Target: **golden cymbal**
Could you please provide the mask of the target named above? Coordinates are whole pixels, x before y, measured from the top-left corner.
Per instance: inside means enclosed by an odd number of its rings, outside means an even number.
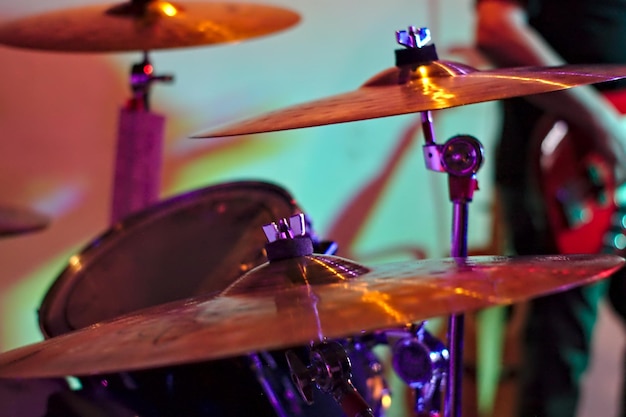
[[[0,236],[6,236],[17,235],[41,230],[48,226],[49,222],[49,218],[46,216],[30,209],[5,206],[0,206]]]
[[[577,86],[614,80],[626,77],[626,65],[572,65],[556,67],[522,67],[481,71],[462,64],[446,61],[434,61],[413,69],[406,67],[394,67],[378,74],[357,90],[289,107],[194,135],[195,139],[250,134],[317,126],[449,108],[476,103],[561,90]]]
[[[16,47],[69,52],[103,52],[162,49],[228,43],[270,34],[291,27],[299,21],[299,14],[281,7],[231,2],[183,2],[171,3],[159,0],[134,0],[114,6],[90,6],[45,13],[11,21],[0,25],[0,43]]]
[[[0,355],[0,377],[40,377],[107,373],[206,361],[253,352],[303,345],[326,338],[337,339],[367,331],[380,330],[443,315],[456,314],[492,305],[513,303],[598,280],[607,276],[622,266],[625,259],[612,255],[573,255],[533,257],[479,257],[401,262],[365,267],[339,257],[324,255],[312,255],[270,262],[248,272],[219,295],[207,295],[155,307],[11,351]]]

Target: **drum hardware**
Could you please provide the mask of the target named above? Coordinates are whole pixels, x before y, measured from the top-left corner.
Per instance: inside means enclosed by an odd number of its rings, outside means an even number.
[[[303,213],[299,213],[287,219],[282,219],[277,223],[273,222],[263,226],[263,230],[269,242],[266,246],[266,253],[269,260],[279,260],[287,257],[304,256],[316,253],[332,255],[336,252],[337,246],[335,242],[329,241],[320,241],[314,233],[312,228],[310,219]],[[294,377],[289,381],[281,380],[278,385],[285,392],[277,394],[275,385],[270,384],[264,370],[266,368],[277,370],[277,365],[271,354],[262,351],[248,355],[258,380],[262,387],[278,417],[287,417],[297,415],[301,413],[299,404],[296,397],[296,393],[291,391],[293,382],[297,390],[301,392],[300,384]],[[292,351],[286,351],[286,358],[290,367],[292,361],[299,361],[298,356]],[[302,397],[309,406],[313,403],[312,394],[307,397]],[[345,361],[349,361],[346,353]],[[282,405],[286,403],[287,409]]]
[[[445,345],[426,330],[426,320],[418,323],[412,323],[397,329],[386,329],[348,338],[343,342],[344,348],[348,351],[356,349],[372,353],[375,346],[383,345],[391,347],[391,366],[397,376],[414,392],[413,417],[441,417],[443,395],[449,363],[449,352]],[[393,393],[388,391],[381,396],[368,399],[368,403],[380,406],[380,410],[375,410],[374,416],[384,416],[393,398]],[[372,373],[381,373],[382,365],[375,356],[372,360]],[[389,398],[380,398],[384,396]]]
[[[437,417],[441,416],[443,395],[449,363],[449,352],[446,346],[426,329],[426,320],[421,322],[408,324],[400,328],[381,330],[350,337],[340,341],[347,352],[363,352],[370,364],[362,368],[370,370],[372,378],[381,378],[383,367],[378,358],[373,352],[376,346],[384,345],[391,347],[391,365],[397,376],[409,387],[414,391],[414,405],[413,409],[415,417]],[[384,386],[381,393],[374,392],[373,398],[368,398],[367,402],[373,406],[379,406],[374,411],[374,415],[383,417],[394,394]],[[378,383],[386,383],[382,379]]]
[[[310,348],[310,365],[306,367],[292,351],[287,351],[286,356],[291,369],[294,382],[300,394],[310,406],[313,402],[313,385],[325,393],[330,394],[341,407],[345,415],[349,417],[375,417],[370,407],[357,391],[351,381],[352,376],[350,360],[342,346],[337,342],[322,341],[314,344]]]
[[[251,362],[251,366],[261,386],[263,391],[268,398],[270,405],[276,413],[277,417],[286,417],[300,414],[300,407],[297,400],[296,394],[292,389],[291,380],[285,380],[286,376],[282,376],[278,382],[278,384],[282,392],[277,392],[276,386],[270,383],[266,374],[265,369],[269,369],[275,372],[279,369],[272,355],[267,352],[251,353],[249,356]]]
[[[448,173],[449,198],[453,206],[450,251],[451,256],[457,258],[466,258],[469,214],[469,204],[472,200],[474,191],[478,189],[477,173],[483,162],[484,152],[482,144],[474,137],[467,135],[454,136],[442,145],[436,143],[431,110],[420,112],[425,141],[423,148],[426,167],[431,171]],[[443,414],[447,417],[461,417],[463,350],[464,316],[459,314],[451,314],[448,323],[448,348],[445,359],[448,369],[444,397],[445,405]],[[396,65],[400,70],[400,80],[409,81],[411,70],[423,64],[436,62],[438,58],[434,45],[429,45],[430,31],[426,28],[417,28],[411,25],[407,31],[398,31],[396,35],[397,42],[408,49],[396,50]],[[416,412],[420,415],[425,410],[420,410],[421,401],[430,401],[431,395],[422,390],[418,392]]]
[[[267,257],[270,262],[285,259],[291,259],[304,256],[313,255],[313,241],[307,235],[305,217],[303,213],[299,213],[287,219],[281,219],[277,222],[273,222],[263,226],[263,230],[269,242],[265,245]]]
[[[444,172],[448,174],[449,198],[453,205],[452,222],[451,247],[450,252],[452,257],[459,258],[467,258],[467,244],[469,213],[469,204],[472,200],[474,191],[478,189],[478,183],[476,175],[483,161],[483,148],[481,143],[474,137],[467,135],[459,135],[451,138],[442,145],[438,145],[434,142],[434,138],[428,133],[424,150],[424,154],[427,168],[439,172]],[[448,326],[449,364],[445,394],[446,406],[446,417],[459,417],[461,413],[461,396],[463,361],[462,353],[463,349],[464,319],[462,315],[452,314],[449,319]],[[432,123],[429,114],[425,114],[422,119],[427,123]]]
[[[352,376],[350,360],[346,351],[337,341],[329,342],[320,335],[321,342],[312,344],[309,348],[310,366],[306,367],[293,351],[288,350],[285,354],[291,373],[293,382],[305,403],[309,405],[313,405],[313,384],[323,392],[331,395],[347,416],[352,417],[374,417],[371,407],[355,388],[351,380]],[[286,219],[282,219],[264,226],[263,229],[268,241],[265,247],[269,263],[287,259],[296,259],[301,257],[313,255],[313,246],[308,234],[304,214],[298,214]],[[316,316],[316,300],[311,305],[312,316]],[[319,327],[319,320],[315,325]],[[315,300],[315,296],[310,297]]]
[[[139,110],[150,110],[149,96],[150,88],[154,82],[165,82],[169,83],[173,82],[174,77],[171,75],[154,75],[154,68],[148,57],[149,51],[144,51],[142,61],[133,65],[131,69],[130,78],[130,85],[133,94],[126,107],[130,109]]]
[[[345,349],[338,341],[329,342],[320,335],[321,342],[310,345],[310,365],[306,367],[294,353],[287,350],[286,355],[292,374],[292,378],[300,394],[307,404],[313,404],[313,386],[333,397],[348,417],[380,416],[383,410],[377,409],[378,415],[373,412],[372,407],[353,386],[351,380],[352,375],[351,364]],[[419,326],[409,325],[406,331],[393,345],[392,365],[398,374],[416,393],[415,417],[435,417],[435,413],[441,412],[440,404],[435,404],[433,397],[446,373],[449,353],[446,348],[426,331],[423,322]],[[269,262],[311,255],[313,250],[307,244],[304,219],[302,214],[264,226],[264,230],[269,242],[266,246]],[[347,344],[371,354],[371,347],[379,343],[388,343],[388,332],[382,332],[377,335],[364,338],[356,338]],[[373,362],[369,369],[381,368],[380,363]]]
[[[353,380],[365,382],[365,387],[363,388],[356,386],[358,392],[362,395],[376,417],[384,417],[391,403],[392,394],[387,379],[384,366],[379,357],[375,352],[376,347],[387,342],[386,338],[378,337],[383,332],[371,332],[338,340],[342,345],[348,354],[351,364],[351,368],[353,375]]]
[[[424,344],[425,335],[423,325],[412,331],[414,337],[404,339],[394,345],[392,362],[397,373],[416,392],[415,417],[428,416],[432,417],[442,409],[432,404],[434,391],[439,390],[442,378],[447,377],[444,394],[446,416],[461,416],[461,391],[463,362],[462,355],[463,343],[464,319],[462,315],[451,315],[449,319],[449,329],[448,338],[450,349],[445,349],[441,344],[428,353],[433,355],[422,355],[422,361],[415,366],[418,357],[413,357],[412,369],[406,365],[406,357],[411,354],[416,355],[416,348],[432,347]],[[423,112],[422,117],[426,141],[424,152],[427,169],[447,173],[450,199],[453,204],[453,217],[451,249],[451,255],[456,258],[467,258],[467,233],[469,204],[478,185],[476,175],[483,161],[483,146],[476,138],[466,135],[457,135],[439,146],[435,141],[434,128],[430,112]],[[273,225],[277,241],[266,231],[270,242],[287,242],[294,251],[286,256],[303,256],[311,254],[295,249],[295,241],[286,223],[282,222],[280,227]],[[310,390],[310,381],[305,384],[305,380],[315,381],[320,377],[319,372],[309,376],[302,375],[301,365],[297,365],[293,375],[302,395],[309,402],[306,390]],[[348,389],[349,379],[345,384],[335,383],[329,386],[328,382],[316,385],[325,392],[331,393],[342,406],[341,395],[335,393],[335,389],[342,393]],[[370,408],[367,412],[359,408],[348,416],[373,415]],[[298,221],[290,223],[293,229],[301,231],[305,225]],[[431,370],[427,382],[418,373]],[[272,259],[268,244],[268,259]],[[419,45],[419,42],[412,42],[408,45]],[[410,32],[414,37],[415,33],[410,27]],[[447,367],[447,372],[443,371],[441,367]],[[405,39],[399,34],[398,40]],[[317,370],[315,362],[312,367]]]
[[[414,412],[416,417],[439,417],[442,410],[442,385],[446,383],[446,378],[449,366],[449,351],[443,343],[431,335],[425,328],[425,321],[418,324],[408,325],[406,329],[400,332],[388,331],[384,332],[387,340],[396,340],[392,343],[388,343],[392,346],[392,366],[398,376],[411,388],[415,391],[415,401]]]
[[[291,373],[293,382],[304,401],[309,405],[313,405],[313,384],[324,393],[330,394],[348,417],[374,417],[371,407],[354,387],[351,380],[352,376],[350,360],[344,348],[336,341],[331,342],[327,341],[320,335],[321,342],[312,344],[309,348],[309,353],[311,365],[306,367],[297,356],[289,349],[285,354]],[[298,214],[286,219],[281,219],[277,222],[273,222],[263,227],[268,241],[266,248],[269,263],[287,259],[295,259],[313,254],[313,247],[311,239],[307,235],[305,219],[303,214]],[[312,315],[316,316],[316,301],[311,304]],[[319,327],[319,320],[315,325]],[[315,296],[310,297],[315,301]]]

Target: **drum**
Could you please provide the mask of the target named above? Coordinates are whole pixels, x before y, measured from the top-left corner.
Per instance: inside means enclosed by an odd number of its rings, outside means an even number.
[[[290,194],[279,186],[264,182],[243,181],[214,185],[166,200],[123,220],[95,239],[77,255],[71,257],[68,264],[45,295],[39,313],[40,326],[45,337],[52,337],[143,308],[198,295],[221,291],[246,271],[266,261],[264,253],[265,237],[261,226],[301,211]]]
[[[214,185],[169,199],[125,219],[95,239],[83,250],[72,258],[46,294],[39,312],[40,328],[48,338],[147,307],[222,290],[248,270],[266,261],[264,250],[266,239],[261,226],[302,212],[291,195],[281,187],[267,182],[242,181]],[[148,416],[226,417],[247,415],[264,416],[342,416],[341,410],[328,395],[317,393],[314,406],[304,404],[293,385],[283,350],[215,361],[86,378],[81,378],[83,390],[58,395],[50,401],[48,416],[78,416],[99,415],[117,417],[129,415]],[[298,353],[304,355],[304,348],[295,348]]]

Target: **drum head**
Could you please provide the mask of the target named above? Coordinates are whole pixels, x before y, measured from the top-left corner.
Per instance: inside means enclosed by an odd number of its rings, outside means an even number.
[[[67,266],[48,291],[41,306],[39,314],[41,328],[45,337],[52,337],[143,308],[198,295],[221,291],[248,270],[266,261],[264,250],[266,239],[261,226],[301,211],[287,191],[275,185],[263,182],[242,181],[216,185],[171,198],[125,219],[97,238],[77,255],[72,257]]]

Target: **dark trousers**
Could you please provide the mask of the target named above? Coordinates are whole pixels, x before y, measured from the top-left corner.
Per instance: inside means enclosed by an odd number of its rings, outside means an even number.
[[[598,305],[603,296],[607,296],[616,312],[624,319],[626,318],[626,270],[622,269],[610,278],[591,285],[582,286],[563,292],[537,298],[531,301],[522,341],[524,354],[520,377],[519,417],[574,417],[578,406],[581,380],[590,360],[592,333],[597,319]],[[520,190],[503,188],[501,192],[505,214],[512,236],[514,250],[520,255],[538,255],[550,253],[552,245],[540,212],[529,198],[529,194]],[[626,416],[623,405],[621,416]],[[621,398],[626,396],[625,390]]]

